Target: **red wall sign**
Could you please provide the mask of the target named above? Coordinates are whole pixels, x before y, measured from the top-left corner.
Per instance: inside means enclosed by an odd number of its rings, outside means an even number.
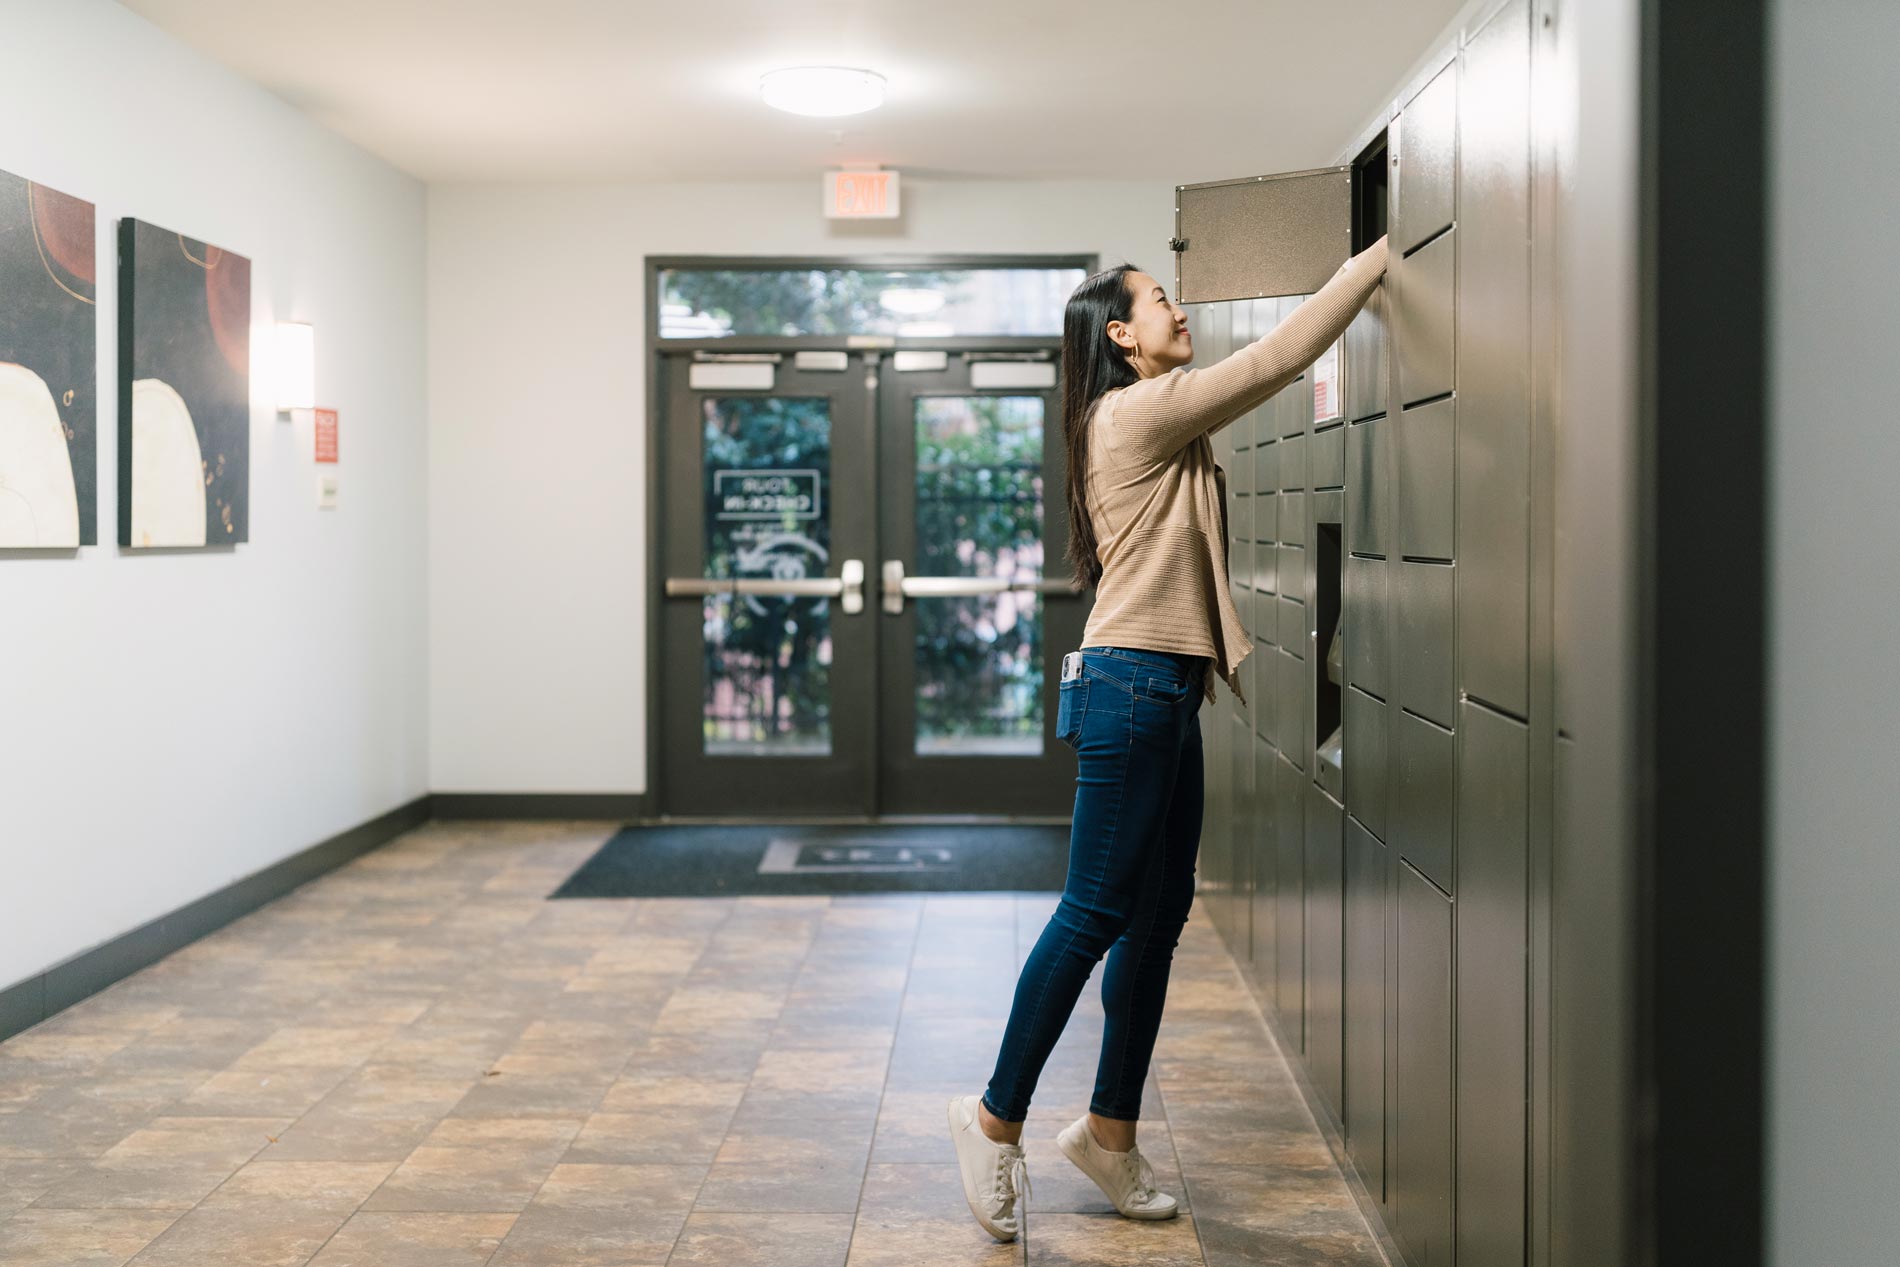
[[[314,409],[315,460],[320,463],[338,463],[338,413],[335,409]]]

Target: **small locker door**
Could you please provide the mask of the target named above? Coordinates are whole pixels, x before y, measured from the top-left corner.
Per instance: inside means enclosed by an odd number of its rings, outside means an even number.
[[[1349,165],[1308,171],[1177,186],[1175,237],[1171,245],[1176,255],[1176,297],[1183,304],[1312,294],[1325,284],[1352,253],[1352,170]]]

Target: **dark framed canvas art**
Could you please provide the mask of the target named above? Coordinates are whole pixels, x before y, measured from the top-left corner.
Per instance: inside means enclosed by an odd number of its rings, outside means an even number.
[[[129,217],[120,221],[119,408],[119,535],[120,545],[137,548],[236,544],[248,540],[250,260],[226,250]]]
[[[97,541],[97,367],[95,210],[92,204],[9,173],[0,172],[0,549],[77,547]]]

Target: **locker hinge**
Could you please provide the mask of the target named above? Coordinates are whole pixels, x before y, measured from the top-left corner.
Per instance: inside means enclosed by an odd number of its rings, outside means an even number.
[[[1184,252],[1188,247],[1189,243],[1187,239],[1171,237],[1168,242],[1168,247],[1172,252],[1179,253]]]

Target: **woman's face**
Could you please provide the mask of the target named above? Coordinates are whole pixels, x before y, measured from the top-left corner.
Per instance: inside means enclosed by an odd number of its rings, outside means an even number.
[[[1140,352],[1134,364],[1143,376],[1152,377],[1190,363],[1193,355],[1185,311],[1168,300],[1164,288],[1146,273],[1131,272],[1124,277],[1132,298],[1132,310],[1128,322],[1111,321],[1106,328],[1110,338],[1131,355]]]

